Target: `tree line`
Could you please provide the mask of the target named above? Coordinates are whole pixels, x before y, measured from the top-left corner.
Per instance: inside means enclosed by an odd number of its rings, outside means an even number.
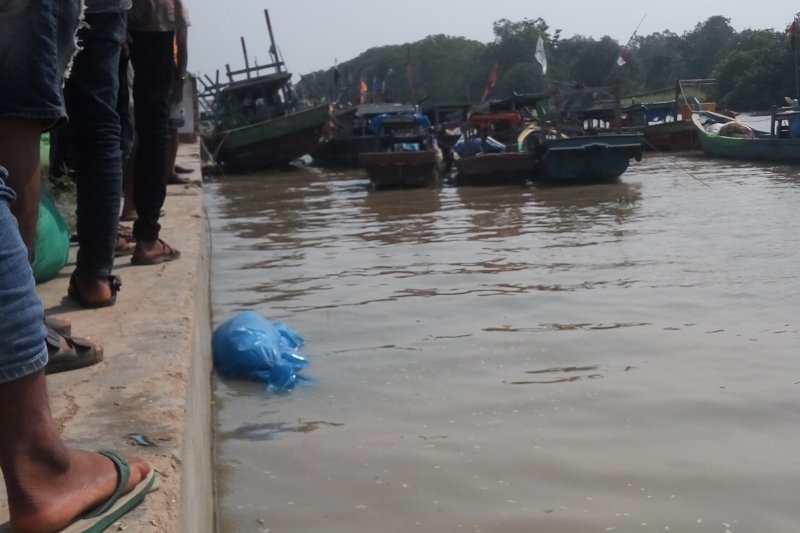
[[[798,92],[796,32],[779,30],[735,30],[725,16],[712,16],[681,35],[666,30],[648,35],[634,35],[629,43],[620,43],[607,36],[598,39],[578,35],[565,39],[560,29],[552,30],[543,18],[512,21],[503,18],[493,23],[494,42],[484,43],[458,36],[434,35],[413,43],[370,48],[355,58],[324,70],[304,75],[297,85],[297,91],[309,98],[334,100],[344,104],[357,102],[364,91],[384,94],[393,101],[433,104],[456,103],[479,103],[487,93],[491,99],[505,98],[515,93],[544,93],[556,83],[580,85],[587,87],[608,87],[618,81],[625,96],[669,89],[680,79],[715,78],[717,82],[710,97],[724,108],[740,111],[762,110],[784,103],[784,97],[799,98]],[[545,73],[533,56],[539,36],[544,40],[548,67]],[[620,67],[618,59],[623,49],[626,60]]]

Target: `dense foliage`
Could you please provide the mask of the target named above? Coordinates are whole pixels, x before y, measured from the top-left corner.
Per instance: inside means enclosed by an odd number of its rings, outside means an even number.
[[[786,96],[798,99],[797,54],[786,32],[775,30],[734,30],[728,18],[714,15],[681,36],[668,31],[633,37],[627,45],[627,62],[619,67],[617,59],[623,46],[608,36],[598,39],[578,35],[563,39],[560,30],[551,30],[542,18],[518,21],[498,20],[493,24],[494,42],[484,43],[455,36],[437,35],[410,44],[372,48],[353,59],[326,70],[305,75],[297,86],[300,92],[312,98],[325,98],[345,103],[358,101],[362,85],[371,91],[384,93],[392,100],[411,102],[424,100],[428,103],[480,102],[485,93],[495,64],[497,75],[489,93],[491,98],[502,98],[517,93],[544,92],[556,82],[593,87],[611,86],[618,79],[626,95],[672,88],[679,79],[717,78],[715,100],[728,109],[754,110],[782,104]],[[533,56],[539,35],[545,39],[548,69],[545,76]]]

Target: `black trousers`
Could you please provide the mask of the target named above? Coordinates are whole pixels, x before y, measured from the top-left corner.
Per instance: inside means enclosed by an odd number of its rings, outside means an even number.
[[[134,121],[138,142],[135,157],[133,199],[138,218],[132,227],[135,240],[150,241],[158,239],[161,226],[158,221],[166,194],[166,185],[169,174],[170,150],[169,118],[171,91],[175,74],[175,68],[173,52],[174,32],[139,32],[131,31],[130,58],[134,70],[133,91]]]

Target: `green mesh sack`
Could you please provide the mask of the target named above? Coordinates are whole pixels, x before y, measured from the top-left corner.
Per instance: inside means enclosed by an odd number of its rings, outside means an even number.
[[[51,194],[47,190],[41,189],[34,260],[32,266],[34,277],[37,283],[53,279],[66,264],[68,259],[70,242],[68,229],[64,220],[59,211]]]

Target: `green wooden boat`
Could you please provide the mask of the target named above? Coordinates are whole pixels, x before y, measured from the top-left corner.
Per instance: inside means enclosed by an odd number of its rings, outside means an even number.
[[[769,132],[757,130],[730,117],[707,111],[693,112],[692,119],[698,132],[700,144],[705,155],[714,157],[773,162],[800,163],[800,109],[796,108],[774,110],[771,116],[771,126]]]
[[[203,107],[210,110],[203,120],[210,125],[201,135],[206,148],[214,160],[226,171],[240,172],[257,171],[286,164],[312,151],[319,142],[324,127],[330,120],[330,108],[328,104],[313,106],[299,100],[291,87],[291,73],[286,71],[284,62],[278,55],[268,11],[264,11],[271,44],[269,50],[273,62],[263,65],[249,66],[246,50],[242,41],[245,63],[244,69],[233,71],[227,66],[228,84],[213,83],[201,95]]]
[[[547,140],[533,150],[534,166],[533,181],[554,183],[573,182],[590,183],[611,181],[622,175],[627,169],[631,159],[642,160],[642,143],[639,134],[609,133]]]

